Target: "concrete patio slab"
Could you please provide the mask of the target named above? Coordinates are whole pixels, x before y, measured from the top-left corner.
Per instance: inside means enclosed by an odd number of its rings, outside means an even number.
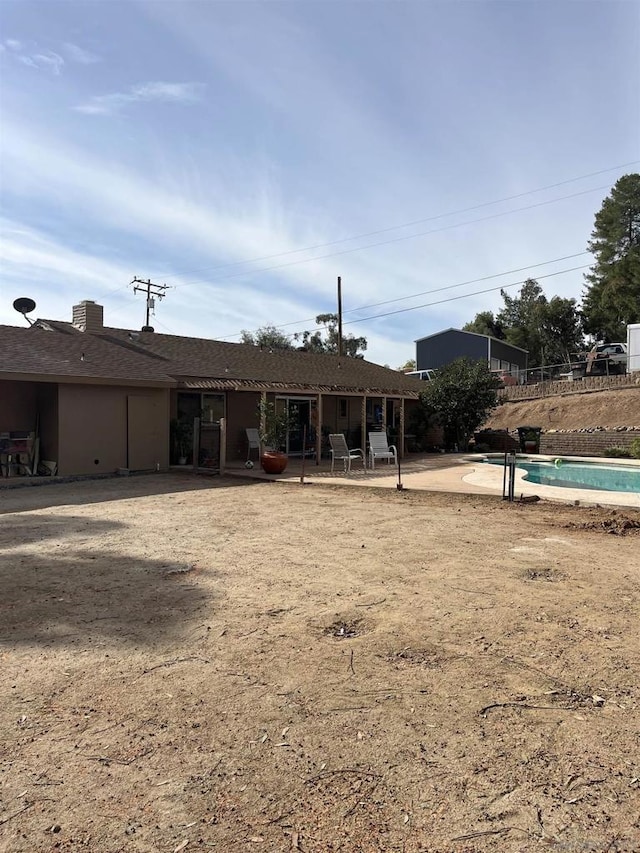
[[[413,456],[401,463],[401,482],[405,489],[471,494],[503,495],[503,467],[484,463],[483,456],[474,457],[467,454],[429,455]],[[529,482],[525,478],[526,472],[522,469],[516,469],[515,496],[537,496],[542,499],[562,503],[640,508],[640,494],[548,486]],[[319,466],[309,460],[304,463],[304,482],[312,483],[396,489],[399,481],[397,467],[381,463],[374,470],[355,465],[349,474],[338,468],[332,473],[328,462],[323,461]],[[292,483],[299,482],[303,472],[302,460],[292,459],[283,475],[266,475],[258,465],[252,469],[246,469],[242,463],[226,467],[225,474],[263,480]]]

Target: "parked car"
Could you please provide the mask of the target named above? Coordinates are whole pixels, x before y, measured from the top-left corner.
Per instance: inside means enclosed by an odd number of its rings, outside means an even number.
[[[434,379],[437,372],[435,369],[426,369],[424,370],[420,370],[412,371],[405,374],[425,381],[431,381]]]
[[[590,350],[586,357],[586,375],[594,375],[622,374],[626,373],[628,356],[626,343],[617,342],[597,345]]]

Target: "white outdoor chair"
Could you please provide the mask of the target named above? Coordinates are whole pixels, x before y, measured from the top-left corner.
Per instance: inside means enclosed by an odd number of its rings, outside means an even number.
[[[329,434],[329,440],[331,451],[331,472],[334,472],[334,465],[336,460],[342,460],[344,465],[345,472],[351,472],[351,460],[360,460],[363,465],[363,469],[366,470],[366,460],[363,450],[359,448],[353,449],[349,449],[345,438],[343,434]]]
[[[375,459],[386,459],[389,465],[392,459],[397,466],[397,448],[393,445],[388,444],[387,436],[385,432],[369,432],[369,452],[371,469],[375,468]]]
[[[257,450],[258,454],[258,459],[260,459],[261,449],[261,444],[258,429],[246,428],[246,433],[248,445],[247,462],[250,460],[251,450]]]

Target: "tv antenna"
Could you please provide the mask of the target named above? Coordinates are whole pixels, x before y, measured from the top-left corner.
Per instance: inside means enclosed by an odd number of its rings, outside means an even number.
[[[147,293],[146,308],[146,319],[145,326],[141,327],[143,332],[153,332],[154,328],[150,324],[150,313],[155,314],[155,299],[161,300],[165,295],[165,291],[169,288],[165,284],[160,285],[152,283],[150,279],[144,280],[134,277],[132,281],[134,293],[140,291]]]
[[[32,299],[28,297],[21,297],[14,300],[13,304],[13,308],[24,316],[30,326],[35,322],[26,315],[33,311],[36,306],[36,302]]]

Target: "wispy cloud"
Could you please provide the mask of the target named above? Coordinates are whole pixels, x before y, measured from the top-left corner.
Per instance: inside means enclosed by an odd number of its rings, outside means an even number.
[[[90,65],[101,61],[101,57],[73,43],[68,42],[63,45],[63,50],[69,60],[82,65]]]
[[[56,75],[60,74],[65,63],[63,57],[52,51],[44,51],[46,52],[27,54],[29,53],[23,53],[18,56],[19,61],[25,65],[36,69],[48,71]]]
[[[196,82],[176,83],[156,81],[131,86],[127,91],[94,96],[88,102],[74,107],[77,111],[90,115],[110,115],[116,113],[131,104],[142,102],[159,102],[185,104],[195,104],[201,100],[204,88],[202,84]]]
[[[65,63],[64,58],[57,52],[50,50],[42,50],[36,46],[32,48],[28,48],[24,43],[17,39],[10,38],[4,40],[1,44],[4,52],[11,54],[20,62],[25,65],[40,70],[49,71],[55,75],[59,75]]]
[[[83,65],[89,65],[102,61],[99,56],[73,43],[67,42],[62,45],[57,50],[41,48],[37,43],[27,44],[19,39],[9,38],[0,43],[0,50],[14,56],[16,60],[26,66],[43,71],[47,71],[56,75],[61,74],[66,61]]]

